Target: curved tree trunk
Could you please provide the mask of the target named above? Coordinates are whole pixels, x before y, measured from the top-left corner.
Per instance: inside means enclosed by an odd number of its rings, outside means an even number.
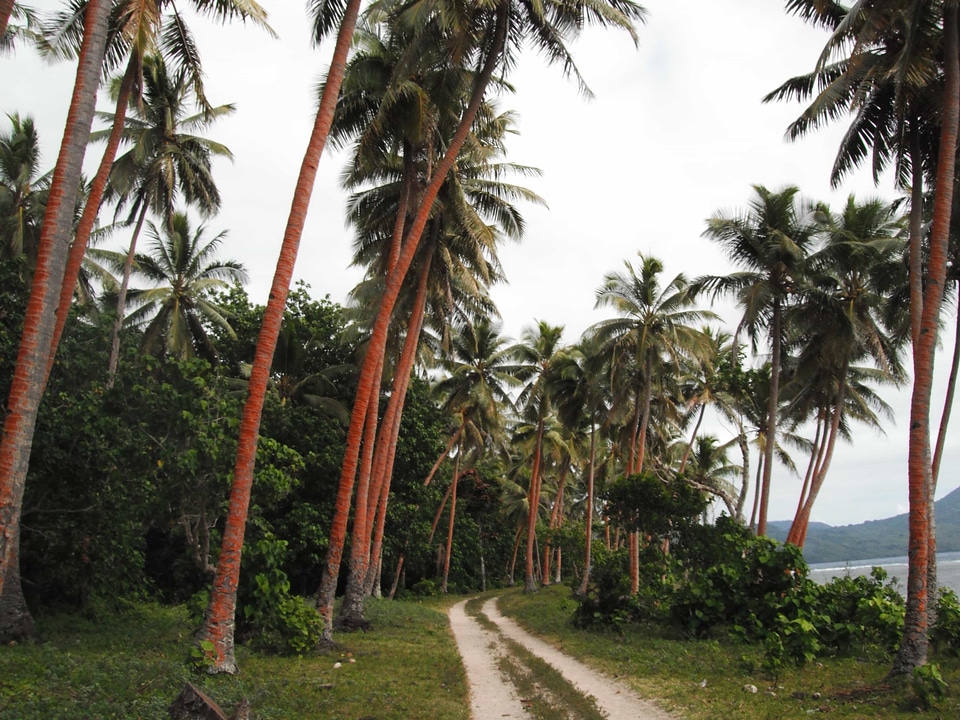
[[[824,454],[827,443],[827,437],[824,433],[824,415],[822,411],[818,412],[815,435],[811,448],[810,457],[805,475],[794,518],[784,543],[800,545],[797,539],[801,523],[800,518],[810,492],[810,488]]]
[[[374,584],[381,549],[393,467],[406,393],[416,359],[416,352],[423,323],[431,256],[421,271],[416,297],[408,325],[408,329],[394,375],[390,398],[376,442],[376,456],[371,481],[370,497],[367,510],[367,537],[362,544],[357,545],[357,552],[366,552],[369,558],[367,571],[359,587],[352,588],[349,579],[345,597],[352,598],[352,592],[357,592],[364,598],[369,596]],[[351,546],[351,560],[354,551]]]
[[[935,503],[938,480],[946,438],[946,433],[954,400],[958,370],[960,366],[960,308],[956,314],[955,341],[951,367],[937,439],[932,462],[932,473],[929,497],[930,538],[928,546],[928,597],[932,599],[928,604],[928,616],[931,627],[936,621],[936,600],[939,595],[939,586],[937,572],[936,508]]]
[[[791,526],[791,532],[794,536],[792,542],[800,548],[804,548],[812,508],[822,487],[831,463],[842,420],[846,391],[846,381],[842,380],[832,413],[831,422],[827,435],[825,452],[821,452],[814,474],[809,493],[799,516],[795,521],[796,531]],[[845,360],[840,377],[845,379],[848,371],[848,364]]]
[[[448,580],[454,533],[457,499],[457,490],[459,477],[460,457],[462,453],[458,452],[457,459],[455,464],[453,478],[451,486],[450,506],[447,539],[446,540],[441,590],[446,595],[448,587]]]
[[[121,285],[118,295],[116,309],[116,316],[114,320],[111,335],[111,349],[108,364],[108,388],[113,386],[118,366],[120,346],[120,334],[124,318],[127,293],[135,257],[137,243],[148,207],[145,201],[140,212],[125,260]]]
[[[767,532],[767,521],[774,455],[776,444],[778,412],[779,408],[779,390],[781,363],[782,321],[781,307],[779,299],[774,299],[771,324],[771,368],[770,391],[767,413],[767,424],[768,428],[763,467],[763,475],[760,491],[759,515],[757,523],[757,536],[765,536]]]
[[[528,497],[527,538],[526,548],[524,590],[526,592],[535,592],[538,588],[534,564],[536,541],[536,527],[539,514],[540,486],[539,476],[541,472],[542,458],[542,442],[544,427],[544,422],[542,418],[538,421],[532,470]]]
[[[906,674],[927,662],[928,591],[927,580],[930,536],[929,517],[932,470],[929,415],[939,317],[942,303],[948,258],[949,228],[953,197],[958,126],[960,119],[960,58],[958,54],[958,11],[955,1],[944,3],[944,89],[939,150],[927,278],[911,274],[911,288],[922,282],[923,302],[919,328],[914,330],[914,381],[912,394],[908,459],[909,494],[909,529],[907,604],[903,635],[891,673]]]
[[[687,464],[694,445],[697,434],[701,426],[705,413],[706,407],[706,403],[701,403],[700,410],[697,421],[693,430],[681,461],[678,473],[681,474],[683,473]]]
[[[592,538],[594,503],[595,459],[596,437],[596,426],[591,421],[590,446],[590,454],[588,474],[587,499],[585,529],[585,554],[584,571],[579,590],[579,596],[586,596],[592,565]]]
[[[3,425],[3,433],[0,442],[0,640],[33,634],[34,625],[23,598],[19,569],[19,548],[22,502],[37,416],[50,364],[52,340],[56,323],[55,315],[67,260],[76,201],[80,186],[83,160],[92,123],[105,48],[111,4],[105,0],[90,0],[85,11],[84,34],[73,92],[43,221],[37,259]]]
[[[749,491],[749,485],[750,473],[749,460],[750,456],[746,433],[743,428],[742,422],[738,422],[738,428],[739,432],[737,440],[741,453],[743,461],[743,467],[741,475],[741,479],[742,485],[737,499],[736,512],[736,519],[742,523],[744,519],[743,515],[743,511]]]
[[[125,119],[139,67],[136,56],[132,54],[121,82],[117,99],[113,126],[76,230],[76,234],[70,249],[60,292],[55,329],[52,339],[47,371],[49,375],[60,339],[64,330],[90,236],[97,218],[107,183],[122,137]]]
[[[551,530],[558,526],[558,517],[562,514],[563,498],[564,490],[569,464],[565,463],[562,469],[554,502],[550,517],[548,528]],[[551,573],[551,558],[552,550],[551,543],[548,541],[545,545],[543,554],[542,567],[543,568],[541,581],[545,585],[549,585]]]
[[[221,550],[201,638],[214,643],[212,673],[235,673],[237,669],[234,654],[234,637],[236,598],[245,528],[251,491],[261,417],[271,366],[318,166],[332,122],[360,4],[359,0],[348,0],[313,128],[301,166],[257,345],[239,432],[237,456]]]
[[[335,588],[346,536],[346,522],[359,459],[363,422],[371,395],[376,370],[379,364],[375,358],[384,354],[391,316],[403,282],[414,257],[435,200],[469,133],[504,45],[507,21],[506,10],[502,9],[498,14],[492,49],[477,79],[470,102],[465,110],[460,123],[421,200],[416,216],[408,229],[396,266],[388,275],[381,302],[372,330],[366,357],[361,367],[357,393],[347,434],[347,441],[337,494],[335,519],[330,532],[327,558],[324,567],[317,607],[327,625],[324,630],[324,639],[332,640],[333,594],[330,588]]]

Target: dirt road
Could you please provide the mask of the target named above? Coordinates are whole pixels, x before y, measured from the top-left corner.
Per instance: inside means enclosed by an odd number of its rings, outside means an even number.
[[[570,720],[605,718],[612,720],[677,720],[673,716],[640,697],[630,688],[586,666],[543,641],[527,633],[511,620],[501,615],[494,598],[485,602],[479,615],[472,616],[466,612],[467,601],[460,602],[450,609],[450,622],[466,671],[470,687],[471,712],[474,720],[494,720],[532,717],[527,709],[537,702],[555,708],[558,717],[566,716]],[[561,676],[567,687],[545,689],[538,683],[524,683],[533,674],[527,652],[546,663]],[[582,698],[584,702],[569,702],[570,692]]]

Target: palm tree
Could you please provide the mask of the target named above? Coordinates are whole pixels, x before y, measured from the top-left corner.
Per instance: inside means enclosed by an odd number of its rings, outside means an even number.
[[[40,154],[39,141],[32,118],[21,119],[18,114],[8,115],[11,125],[9,134],[0,135],[0,258],[17,258],[25,254],[31,267],[35,264],[36,260],[49,180],[48,176],[38,176]]]
[[[832,87],[825,87],[822,118],[839,116],[830,96],[841,98],[840,110],[852,103],[866,107],[865,101],[887,92],[892,100],[860,126],[876,130],[865,132],[854,127],[848,138],[860,134],[861,152],[850,157],[859,162],[868,143],[893,148],[897,158],[910,157],[912,186],[910,236],[910,307],[914,360],[908,462],[910,509],[910,533],[907,612],[903,638],[892,672],[906,674],[927,661],[928,574],[933,481],[929,415],[937,332],[946,274],[960,104],[960,61],[957,57],[957,6],[952,2],[894,2],[890,0],[855,6],[855,13],[832,2],[829,14],[814,0],[795,0],[789,5],[807,19],[837,28],[823,56],[844,42],[852,45],[850,68],[871,67],[878,57],[880,72],[836,74],[849,87],[849,94],[836,93]],[[921,247],[922,180],[926,171],[936,188],[927,270],[924,274]],[[890,128],[904,129],[908,131],[892,133]]]
[[[222,105],[191,116],[186,115],[193,90],[184,71],[171,76],[161,55],[149,55],[144,60],[142,100],[124,120],[121,140],[133,146],[114,162],[105,196],[117,198],[117,215],[130,203],[127,222],[135,225],[124,264],[112,334],[108,372],[111,384],[116,372],[119,355],[119,337],[138,237],[148,209],[169,223],[181,193],[186,204],[196,206],[204,216],[216,212],[221,200],[211,172],[211,156],[233,157],[225,146],[191,133],[204,128],[214,120],[234,112],[234,105]],[[103,131],[91,135],[91,141],[103,140],[110,133]],[[101,112],[101,117],[113,125],[115,115]]]
[[[701,491],[720,498],[731,518],[738,518],[738,493],[733,479],[741,475],[742,467],[730,462],[727,456],[727,449],[732,442],[736,442],[736,438],[729,442],[721,444],[714,435],[697,435],[693,444],[693,449],[689,456],[689,464],[683,476],[686,481]]]
[[[55,311],[63,282],[74,217],[74,210],[81,183],[82,163],[93,118],[102,62],[106,48],[110,3],[105,0],[90,0],[84,19],[84,32],[77,73],[59,156],[54,171],[40,235],[39,247],[13,379],[11,385],[0,445],[0,640],[33,634],[33,622],[23,598],[19,574],[19,537],[23,495],[37,415],[53,353],[51,342],[55,328]]]
[[[775,193],[759,185],[754,187],[756,197],[745,214],[729,217],[719,213],[709,219],[705,236],[721,244],[731,261],[745,269],[726,276],[703,276],[694,281],[694,292],[710,292],[715,296],[733,294],[744,312],[740,327],[746,328],[755,347],[761,330],[766,330],[770,349],[770,389],[766,416],[768,425],[760,493],[758,535],[766,535],[767,518],[774,450],[777,444],[777,422],[782,350],[784,339],[783,314],[803,276],[805,260],[815,236],[815,228],[808,209],[797,202],[798,189],[792,186]]]
[[[626,474],[630,476],[644,468],[654,389],[664,363],[678,371],[683,357],[703,356],[709,346],[708,337],[690,324],[715,319],[714,313],[694,308],[686,279],[681,273],[661,288],[659,277],[664,267],[658,259],[638,253],[640,260],[639,272],[629,261],[624,261],[624,271],[607,274],[596,293],[596,307],[611,306],[620,316],[595,323],[589,330],[603,346],[609,361],[612,387],[622,389],[621,398],[631,397],[626,452],[627,459]],[[630,533],[631,575],[632,592],[636,592],[639,579],[636,566],[639,550],[637,532]]]
[[[203,74],[198,51],[191,33],[176,5],[170,0],[122,0],[115,9],[113,19],[115,24],[105,58],[105,72],[109,72],[125,60],[125,68],[116,90],[113,123],[106,141],[106,149],[91,184],[84,209],[77,226],[66,269],[60,297],[57,324],[52,345],[55,354],[73,296],[73,288],[81,268],[86,247],[96,222],[117,151],[124,133],[125,117],[131,102],[142,102],[141,92],[144,86],[144,70],[147,56],[163,54],[174,61],[176,71],[183,73],[191,85],[195,100],[208,114],[213,111],[204,93]],[[46,31],[51,54],[58,57],[71,57],[76,49],[77,23],[87,0],[71,0],[70,6],[56,15]],[[253,0],[192,0],[197,9],[223,21],[237,17],[254,22],[272,33],[266,22],[266,12]],[[164,14],[168,6],[173,11],[168,15]]]
[[[314,39],[317,43],[336,27],[337,36],[330,65],[295,187],[291,206],[250,373],[249,391],[242,414],[236,461],[220,555],[209,603],[199,641],[213,644],[211,672],[235,673],[234,640],[236,597],[245,528],[253,480],[258,435],[273,356],[277,342],[303,229],[320,159],[334,119],[334,113],[360,8],[360,0],[347,0],[345,5],[312,0],[308,6],[314,18]]]
[[[423,33],[409,46],[407,59],[423,54],[419,39],[440,39],[447,51],[445,58],[458,65],[476,62],[477,69],[468,102],[463,104],[456,130],[452,135],[423,192],[415,215],[404,230],[403,243],[385,279],[384,291],[371,334],[370,348],[361,371],[338,492],[337,512],[343,519],[335,528],[338,535],[349,511],[349,501],[359,465],[361,445],[369,409],[375,401],[375,393],[394,307],[433,210],[433,206],[469,135],[497,66],[501,64],[509,67],[516,42],[530,36],[546,52],[549,59],[563,63],[565,73],[579,76],[564,42],[588,21],[625,28],[634,36],[633,20],[643,19],[643,10],[628,0],[612,6],[591,0],[583,3],[549,5],[546,9],[503,1],[493,6],[467,6],[423,9],[420,0],[386,7],[394,22],[413,22]],[[337,563],[329,563],[325,581],[329,587],[335,579],[329,569]]]
[[[560,343],[564,326],[553,326],[541,320],[534,326],[525,328],[515,349],[518,359],[526,368],[526,385],[518,397],[518,403],[526,421],[535,428],[530,484],[528,494],[528,508],[524,592],[536,592],[537,586],[534,565],[537,520],[539,515],[542,475],[544,439],[548,418],[552,412],[552,401],[547,384],[551,366],[561,348]]]
[[[587,426],[589,435],[589,446],[586,471],[587,485],[585,516],[585,551],[584,570],[579,590],[581,596],[586,594],[591,570],[593,522],[595,503],[595,487],[597,452],[597,433],[611,404],[609,386],[604,381],[607,376],[602,370],[603,356],[600,345],[595,338],[585,335],[576,346],[561,350],[553,365],[553,371],[548,378],[549,390],[555,401],[559,420],[572,431]]]
[[[455,318],[468,323],[470,318],[496,312],[486,290],[501,277],[496,247],[503,234],[519,238],[523,228],[522,218],[511,202],[515,197],[540,201],[536,194],[500,180],[509,170],[534,174],[533,169],[495,162],[505,151],[503,139],[513,126],[511,114],[498,115],[485,105],[480,121],[463,147],[457,167],[444,184],[419,254],[416,292],[402,295],[395,310],[396,319],[406,318],[406,340],[396,369],[387,409],[377,431],[375,404],[371,404],[357,486],[347,588],[338,623],[350,626],[362,625],[362,602],[373,582],[371,571],[376,565],[386,513],[390,476],[406,391],[427,307],[434,332],[448,340],[449,329]],[[353,295],[367,298],[375,305],[380,296],[383,276],[397,255],[401,229],[421,178],[429,175],[431,163],[429,153],[432,143],[443,145],[442,122],[435,129],[438,137],[430,142],[420,141],[421,148],[411,158],[413,139],[405,135],[392,141],[403,148],[404,155],[375,153],[372,160],[363,157],[366,135],[359,140],[354,164],[344,183],[351,187],[378,179],[381,184],[354,194],[350,204],[350,218],[359,230],[355,263],[369,265],[368,278]],[[335,514],[324,577],[318,596],[318,606],[325,617],[331,613],[339,551],[345,538],[345,526]],[[360,54],[354,58],[360,68],[368,69],[369,60],[384,61],[378,53],[372,59]],[[348,105],[352,110],[362,99],[350,94]],[[420,126],[423,107],[417,104],[415,126]],[[373,99],[384,89],[376,84]],[[340,492],[346,496],[349,487],[341,485]],[[362,94],[352,82],[348,88]],[[374,45],[379,54],[383,46]]]
[[[817,410],[817,441],[794,523],[787,540],[802,547],[811,509],[825,478],[841,427],[856,363],[871,358],[879,372],[857,371],[861,381],[870,373],[879,381],[902,381],[905,375],[898,356],[899,349],[882,325],[884,299],[878,291],[877,278],[887,276],[886,265],[900,262],[902,243],[898,236],[903,224],[892,206],[879,200],[857,203],[852,195],[838,218],[825,207],[819,208],[818,218],[825,240],[824,247],[808,258],[808,283],[788,322],[802,344],[796,374],[797,393],[790,403],[796,408],[810,401]],[[856,396],[853,408],[863,408],[870,395],[864,387]],[[861,413],[868,423],[877,422],[872,413]]]
[[[213,291],[227,289],[233,282],[244,282],[247,276],[242,264],[231,260],[217,260],[215,256],[227,233],[223,232],[208,241],[204,237],[205,226],[201,225],[194,231],[186,215],[175,211],[168,225],[159,230],[153,223],[148,223],[148,234],[152,241],[151,253],[137,255],[136,273],[158,285],[151,289],[134,289],[129,292],[130,302],[139,309],[128,318],[131,323],[146,323],[141,346],[146,352],[157,353],[163,351],[181,358],[199,355],[215,361],[216,351],[204,327],[204,323],[215,323],[233,336],[227,317],[212,295]]]

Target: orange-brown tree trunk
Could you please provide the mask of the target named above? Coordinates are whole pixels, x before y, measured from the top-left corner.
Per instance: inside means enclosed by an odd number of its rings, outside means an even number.
[[[211,671],[215,673],[235,673],[234,640],[236,597],[245,528],[252,485],[261,416],[271,367],[318,166],[331,127],[351,41],[359,10],[360,0],[348,0],[340,26],[333,55],[312,131],[301,166],[257,345],[239,432],[237,457],[219,558],[201,638],[214,644]]]
[[[459,469],[462,452],[462,447],[460,452],[458,452],[454,468],[453,479],[451,484],[450,505],[448,525],[448,530],[445,549],[441,591],[446,595],[448,588],[448,581],[451,559],[454,534],[457,500],[457,490],[460,473]]]
[[[378,502],[370,507],[369,525],[373,528],[370,555],[371,569],[381,554],[393,470],[406,395],[412,373],[416,363],[416,356],[426,308],[427,286],[432,258],[432,249],[421,274],[417,295],[395,376],[387,412],[384,419],[385,436],[377,441],[377,451],[380,456],[374,470]],[[363,591],[365,597],[371,595],[377,574],[368,571]]]
[[[0,39],[5,35],[14,6],[16,0],[0,0]]]
[[[534,565],[536,536],[536,527],[539,514],[540,486],[539,478],[541,473],[542,459],[542,442],[544,427],[544,422],[542,417],[538,422],[528,498],[527,533],[524,592],[535,592],[538,588]]]
[[[90,235],[96,221],[107,183],[122,137],[125,119],[135,81],[140,67],[135,55],[131,54],[120,85],[111,132],[77,227],[75,237],[70,250],[60,292],[56,323],[47,368],[48,376],[53,363],[57,348],[66,323]]]
[[[332,640],[332,620],[335,589],[346,536],[346,517],[349,512],[351,495],[356,476],[360,450],[363,421],[371,394],[377,362],[375,358],[384,354],[392,314],[403,282],[415,255],[435,200],[469,133],[505,42],[507,18],[505,9],[499,12],[491,51],[483,68],[478,76],[471,99],[461,118],[461,122],[421,199],[416,216],[407,231],[396,267],[388,274],[380,306],[373,326],[366,356],[361,368],[356,397],[347,434],[347,439],[336,503],[336,517],[342,518],[331,525],[327,557],[322,571],[321,588],[318,593],[317,608],[327,624],[324,630],[324,640]]]
[[[72,96],[45,212],[35,268],[0,440],[0,638],[7,639],[33,634],[34,624],[22,594],[19,563],[20,524],[23,496],[38,411],[46,380],[56,319],[55,314],[63,279],[73,225],[74,209],[81,180],[83,160],[93,119],[107,37],[110,3],[105,0],[89,0],[84,21],[84,34]]]
[[[927,632],[929,603],[927,579],[929,558],[930,530],[929,526],[930,492],[932,485],[932,469],[929,416],[939,317],[942,303],[948,258],[949,228],[953,197],[958,126],[960,119],[960,58],[958,54],[958,12],[955,0],[948,0],[944,5],[944,93],[942,107],[941,129],[927,275],[924,279],[911,272],[911,288],[922,282],[923,300],[920,327],[914,330],[914,381],[912,394],[908,459],[909,499],[909,530],[907,604],[902,640],[891,672],[897,674],[905,674],[926,663],[928,644]]]

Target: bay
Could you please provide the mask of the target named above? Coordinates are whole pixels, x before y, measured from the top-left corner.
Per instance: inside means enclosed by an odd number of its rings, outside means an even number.
[[[851,561],[844,563],[823,563],[810,565],[810,577],[821,584],[828,582],[835,577],[869,575],[873,567],[880,567],[887,571],[889,580],[896,578],[895,587],[905,597],[908,567],[908,559],[905,557],[882,558]],[[937,554],[937,567],[938,581],[941,587],[949,588],[960,594],[960,552],[948,552]]]

